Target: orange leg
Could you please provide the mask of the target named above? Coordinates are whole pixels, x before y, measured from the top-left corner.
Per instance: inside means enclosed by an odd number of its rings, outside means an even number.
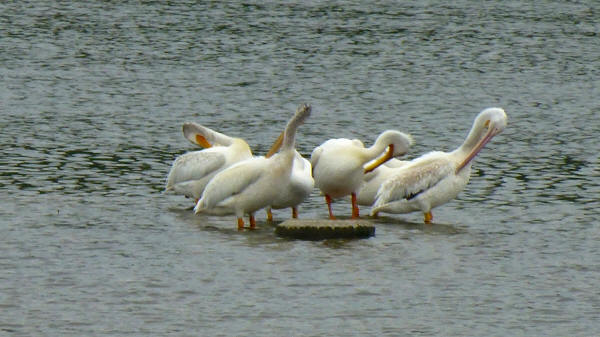
[[[268,208],[266,212],[267,212],[267,221],[271,221],[269,222],[273,221],[273,216],[272,212],[270,208]]]
[[[298,209],[296,207],[292,207],[292,218],[296,219],[297,217],[298,219]]]
[[[355,192],[352,192],[351,194],[352,206],[352,219],[359,218],[359,210],[357,202],[357,197]]]
[[[329,219],[333,220],[337,219],[336,218],[333,214],[332,210],[331,205],[332,200],[330,196],[326,194],[325,197],[328,208],[329,215]]]
[[[433,219],[433,216],[431,211],[430,211],[426,213],[424,213],[424,223],[428,224],[432,224],[431,223]]]
[[[238,228],[238,230],[243,230],[244,226],[244,220],[241,218],[237,218]]]
[[[256,222],[253,214],[250,214],[249,217],[250,224],[250,228],[253,229],[256,227]]]

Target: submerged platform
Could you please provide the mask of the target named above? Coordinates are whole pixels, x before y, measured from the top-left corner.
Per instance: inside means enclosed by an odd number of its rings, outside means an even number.
[[[289,219],[277,225],[275,231],[277,235],[284,237],[306,240],[344,239],[359,238],[367,238],[375,235],[375,228],[374,224],[367,220],[361,219],[334,220],[324,219]]]

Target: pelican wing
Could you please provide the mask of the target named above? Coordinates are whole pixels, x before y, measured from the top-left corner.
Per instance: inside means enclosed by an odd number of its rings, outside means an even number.
[[[374,207],[378,207],[388,203],[405,199],[408,200],[412,199],[421,193],[429,189],[437,184],[442,180],[453,174],[454,166],[451,161],[441,158],[433,158],[423,157],[422,159],[408,165],[399,168],[397,173],[392,176],[383,183],[378,191]]]
[[[170,190],[176,184],[188,181],[199,180],[217,171],[222,168],[226,161],[225,157],[222,153],[207,151],[196,151],[183,154],[176,159],[169,173],[167,180],[166,190]]]
[[[216,175],[207,185],[202,197],[198,204],[198,209],[207,209],[219,206],[223,206],[229,199],[238,195],[251,187],[254,183],[260,179],[265,172],[264,167],[264,162],[266,159],[261,157],[247,160],[234,165]]]

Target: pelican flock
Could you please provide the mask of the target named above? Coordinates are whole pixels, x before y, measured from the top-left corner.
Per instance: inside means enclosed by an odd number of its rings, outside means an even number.
[[[449,152],[433,151],[411,160],[395,158],[406,154],[413,143],[411,135],[395,130],[388,130],[381,133],[371,147],[365,147],[361,140],[340,138],[327,140],[312,151],[310,161],[304,158],[295,148],[297,128],[302,125],[311,113],[311,106],[302,103],[288,122],[284,131],[265,156],[253,156],[249,146],[243,139],[227,136],[196,123],[183,123],[183,133],[185,138],[205,149],[186,153],[176,158],[167,177],[165,192],[184,195],[195,200],[194,212],[215,215],[236,215],[238,229],[245,228],[244,216],[248,215],[250,228],[256,228],[255,212],[264,208],[267,213],[267,220],[273,220],[271,209],[292,208],[292,218],[298,218],[298,206],[317,188],[325,198],[330,219],[335,219],[331,205],[333,200],[351,195],[351,218],[359,218],[359,205],[371,206],[370,215],[376,217],[381,213],[408,213],[418,211],[424,213],[424,223],[432,223],[432,209],[453,200],[465,187],[469,180],[473,159],[492,138],[502,132],[507,124],[507,116],[503,108],[486,108],[478,114],[464,142],[456,150]]]

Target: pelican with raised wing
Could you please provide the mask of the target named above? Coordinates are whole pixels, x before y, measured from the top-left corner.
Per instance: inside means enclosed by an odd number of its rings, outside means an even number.
[[[356,139],[352,140],[343,138],[328,140],[313,150],[311,157],[312,170],[315,184],[325,196],[330,219],[336,219],[332,212],[331,203],[333,198],[339,198],[351,194],[352,206],[352,218],[359,218],[359,211],[356,199],[356,192],[362,184],[364,175],[392,158],[406,153],[412,143],[412,139],[409,135],[393,130],[387,130],[380,134],[373,145],[366,149],[362,142]]]
[[[431,223],[433,216],[431,210],[455,198],[465,187],[469,180],[473,159],[492,138],[503,131],[507,124],[507,116],[504,110],[500,108],[488,108],[479,113],[475,120],[469,133],[462,145],[452,152],[443,152],[437,151],[428,153],[397,169],[395,174],[386,180],[381,186],[371,210],[371,215],[376,215],[380,212],[393,213],[408,213],[416,211],[424,212],[424,223]]]

